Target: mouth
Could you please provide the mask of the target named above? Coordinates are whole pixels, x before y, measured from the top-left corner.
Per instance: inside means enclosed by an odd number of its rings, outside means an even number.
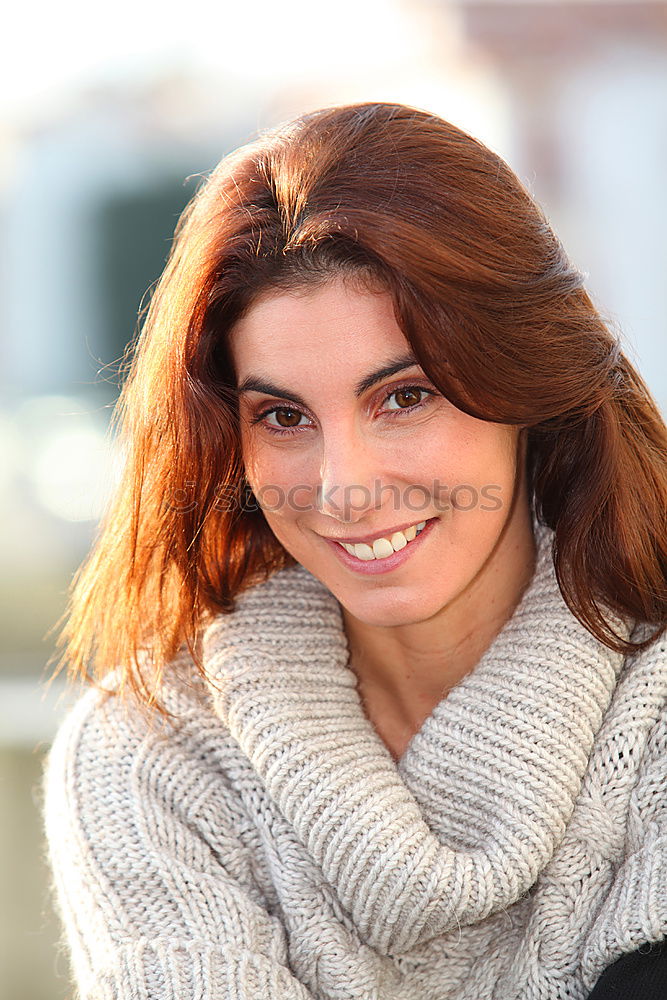
[[[375,559],[383,559],[404,548],[424,529],[427,521],[421,521],[406,528],[386,535],[377,537],[371,541],[365,542],[350,543],[343,541],[337,541],[348,553],[363,561],[369,561]]]
[[[324,539],[332,548],[340,560],[349,568],[362,573],[378,573],[387,572],[403,564],[421,545],[439,518],[433,517],[387,536],[378,537],[371,543],[352,543],[340,542],[330,539]]]

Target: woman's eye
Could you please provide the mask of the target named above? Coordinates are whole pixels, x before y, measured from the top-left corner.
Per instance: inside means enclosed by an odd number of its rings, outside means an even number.
[[[288,429],[299,426],[300,421],[304,415],[300,412],[290,408],[284,407],[267,412],[264,416],[270,426],[278,427]]]
[[[393,391],[387,398],[387,408],[391,410],[408,409],[418,405],[424,401],[424,397],[429,396],[430,392],[422,387],[404,387]],[[391,405],[391,399],[395,399],[397,405]]]

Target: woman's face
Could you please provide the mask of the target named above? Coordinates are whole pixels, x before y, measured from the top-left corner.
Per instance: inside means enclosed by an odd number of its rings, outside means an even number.
[[[478,420],[462,412],[441,395],[410,356],[410,346],[397,323],[389,293],[367,291],[339,278],[299,292],[270,292],[259,298],[232,330],[230,343],[239,391],[242,445],[247,478],[272,530],[287,551],[323,583],[352,615],[368,624],[394,625],[427,620],[460,594],[480,571],[498,540],[506,520],[519,516],[511,504],[516,475],[519,433],[515,427]]]

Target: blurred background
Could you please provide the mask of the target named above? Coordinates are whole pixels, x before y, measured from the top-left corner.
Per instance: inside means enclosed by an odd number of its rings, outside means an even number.
[[[254,137],[257,131],[308,109],[350,101],[396,100],[436,112],[480,138],[506,159],[541,203],[575,262],[589,277],[589,290],[647,380],[664,413],[667,409],[667,241],[667,6],[666,2],[404,0],[257,0],[252,4],[119,0],[109,9],[63,0],[59,4],[15,5],[3,16],[4,50],[0,65],[0,561],[0,996],[13,1000],[56,1000],[72,995],[50,897],[39,811],[41,767],[52,736],[75,692],[43,685],[55,638],[50,631],[64,609],[70,579],[89,548],[118,464],[107,425],[119,390],[118,362],[137,328],[139,311],[165,262],[176,221],[199,181],[223,155]]]

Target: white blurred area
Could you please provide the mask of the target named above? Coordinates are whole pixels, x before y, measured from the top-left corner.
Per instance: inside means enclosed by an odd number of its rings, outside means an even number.
[[[118,476],[120,460],[108,427],[122,372],[122,354],[137,331],[140,308],[164,264],[178,215],[204,176],[223,155],[254,137],[259,130],[316,107],[358,101],[395,100],[436,112],[480,138],[506,159],[541,203],[577,265],[589,276],[589,289],[667,413],[667,240],[667,1],[504,0],[339,0],[333,5],[304,0],[256,0],[252,3],[120,1],[104,10],[77,0],[15,4],[3,12],[3,52],[0,61],[0,717],[0,812],[13,820],[0,828],[0,856],[18,859],[7,883],[13,903],[0,911],[0,940],[9,944],[0,979],[9,996],[30,1000],[67,995],[66,969],[55,975],[42,869],[33,865],[42,841],[31,791],[38,780],[39,761],[69,700],[60,685],[45,691],[42,681],[71,578],[90,546],[98,520]]]

